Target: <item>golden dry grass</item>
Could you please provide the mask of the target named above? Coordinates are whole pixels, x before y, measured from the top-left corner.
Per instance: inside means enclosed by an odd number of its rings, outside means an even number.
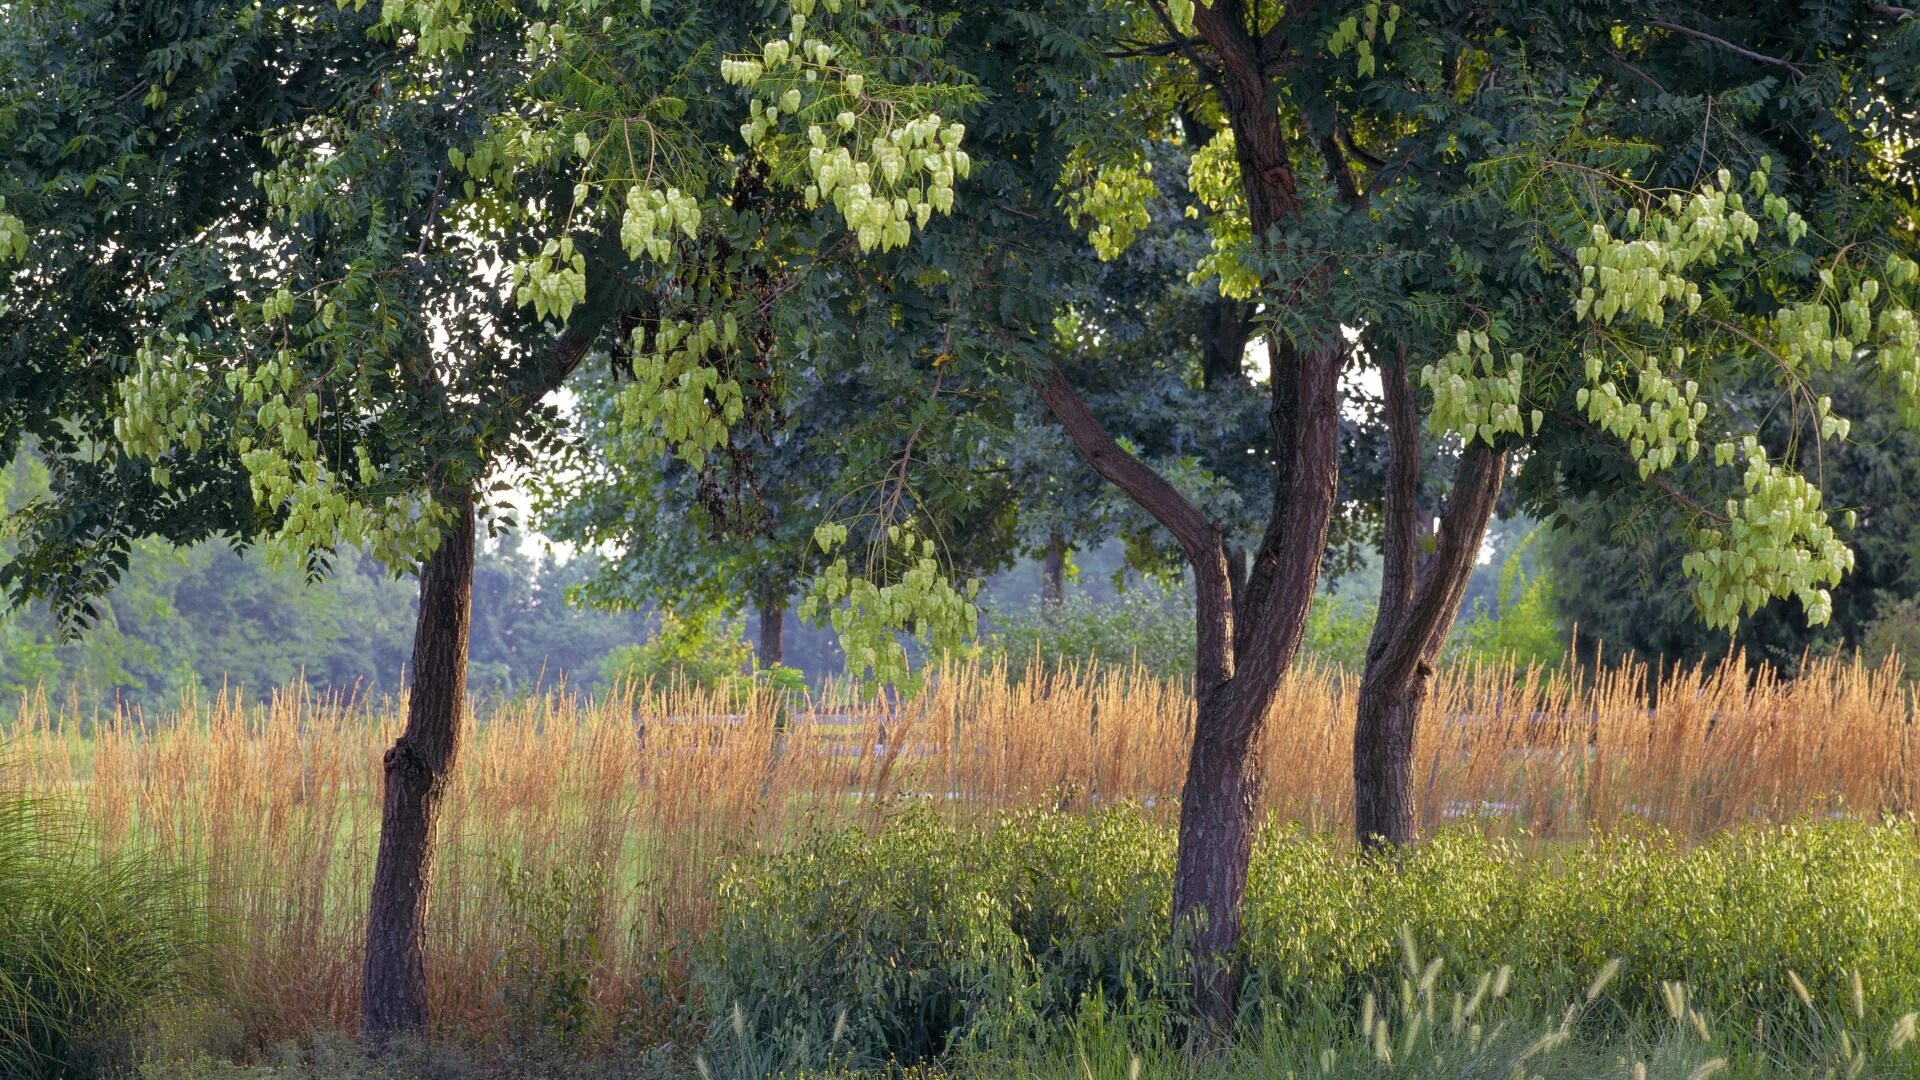
[[[468,730],[441,822],[431,923],[434,1010],[441,1023],[480,1032],[496,1021],[518,913],[505,883],[508,870],[584,875],[596,959],[590,985],[601,1015],[664,1019],[708,912],[716,869],[816,822],[861,821],[911,797],[957,812],[1042,805],[1074,810],[1126,800],[1169,817],[1183,772],[1192,703],[1183,690],[1131,673],[1101,679],[1077,672],[1010,683],[998,669],[954,665],[937,673],[921,697],[894,708],[832,690],[778,726],[779,703],[755,699],[738,712],[700,693],[633,690],[590,700],[560,692],[496,706]],[[109,846],[139,840],[203,869],[211,905],[233,946],[211,978],[238,1007],[245,1037],[256,1044],[313,1028],[351,1027],[357,1005],[360,923],[375,850],[380,756],[401,723],[400,703],[283,694],[256,705],[232,695],[192,702],[161,724],[78,716],[41,695],[24,698],[12,725],[6,781],[77,800]],[[1583,682],[1566,673],[1465,668],[1440,675],[1416,751],[1420,805],[1427,828],[1464,816],[1485,816],[1491,827],[1545,837],[1575,837],[1642,816],[1694,836],[1739,821],[1834,813],[1907,813],[1919,795],[1911,701],[1896,672],[1822,660],[1790,682],[1734,664],[1650,682],[1645,670],[1626,668]],[[1268,810],[1317,828],[1342,829],[1350,816],[1351,679],[1310,669],[1285,684],[1261,748]]]

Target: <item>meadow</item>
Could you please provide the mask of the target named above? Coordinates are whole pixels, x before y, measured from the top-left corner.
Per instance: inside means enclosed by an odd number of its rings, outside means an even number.
[[[1190,702],[1180,688],[1136,673],[1039,672],[1013,681],[993,666],[951,665],[917,697],[893,702],[833,689],[811,700],[734,699],[641,686],[587,701],[562,689],[497,703],[469,721],[435,859],[429,947],[437,1054],[452,1046],[501,1062],[539,1044],[543,1055],[650,1067],[776,1069],[918,1061],[986,1069],[1010,1045],[1030,1050],[990,1069],[1122,1074],[1197,1067],[1177,1049],[1177,967],[1165,960],[1172,817],[1186,745]],[[1658,1059],[1666,1028],[1700,1038],[1669,996],[1691,990],[1768,1058],[1765,1020],[1796,1002],[1854,1013],[1792,1036],[1853,1030],[1860,1046],[1819,1043],[1840,1064],[1920,1002],[1920,849],[1907,816],[1919,793],[1909,699],[1898,672],[1818,660],[1797,681],[1723,664],[1715,673],[1554,673],[1468,666],[1442,675],[1417,754],[1423,823],[1434,839],[1402,864],[1364,859],[1337,838],[1350,814],[1351,683],[1336,671],[1307,671],[1287,685],[1261,752],[1268,824],[1256,854],[1244,973],[1244,1048],[1283,1075],[1397,1010],[1406,1056],[1438,985],[1517,968],[1508,1032],[1533,1032],[1500,1052],[1511,1058],[1557,1029],[1605,971],[1613,984],[1603,1000],[1616,1031]],[[76,715],[45,695],[24,697],[9,727],[7,784],[78,816],[85,847],[105,857],[136,857],[180,886],[200,937],[174,991],[138,1011],[140,1050],[151,1075],[270,1060],[307,1046],[294,1074],[325,1074],[326,1045],[353,1030],[381,760],[402,702],[286,695],[185,700],[167,717]],[[1342,1059],[1380,1063],[1379,1031],[1360,1036]],[[1585,1019],[1564,1036],[1608,1030]]]
[[[1336,670],[1305,670],[1287,684],[1261,747],[1267,825],[1255,856],[1243,966],[1243,1039],[1223,1057],[1186,1055],[1166,932],[1174,816],[1192,709],[1183,689],[1134,672],[1007,675],[993,666],[949,665],[912,699],[889,702],[834,688],[805,701],[636,687],[590,700],[560,690],[489,704],[469,726],[441,823],[428,939],[435,1047],[393,1075],[453,1075],[564,1059],[663,1075],[914,1066],[970,1075],[1365,1075],[1391,1061],[1477,1061],[1430,1075],[1616,1075],[1687,1075],[1714,1062],[1758,1076],[1817,1065],[1848,1075],[1919,1075],[1908,1011],[1920,1004],[1920,849],[1909,816],[1920,793],[1911,698],[1896,669],[1817,660],[1790,683],[1738,664],[1656,677],[1632,666],[1595,676],[1478,666],[1443,672],[1416,753],[1425,845],[1403,861],[1368,859],[1337,838],[1350,820],[1351,682]],[[172,989],[140,1008],[129,1061],[153,1076],[376,1075],[339,1041],[357,1023],[360,941],[374,852],[380,758],[400,721],[402,702],[287,694],[260,703],[224,693],[160,717],[77,714],[46,695],[26,696],[9,722],[4,785],[74,816],[89,853],[140,860],[176,883],[198,929]]]

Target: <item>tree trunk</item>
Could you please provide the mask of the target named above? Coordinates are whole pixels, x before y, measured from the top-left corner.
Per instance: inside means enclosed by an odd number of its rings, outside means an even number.
[[[1382,367],[1384,411],[1389,437],[1388,480],[1384,508],[1382,592],[1359,692],[1353,748],[1355,835],[1366,849],[1404,846],[1418,837],[1412,772],[1414,739],[1431,680],[1432,665],[1453,624],[1504,481],[1507,454],[1478,444],[1463,451],[1436,534],[1427,535],[1423,524],[1428,512],[1421,506],[1422,440],[1404,349],[1395,362]]]
[[[457,496],[455,519],[420,573],[420,600],[412,658],[412,682],[406,728],[384,757],[384,794],[379,845],[367,925],[362,1000],[362,1032],[376,1045],[399,1033],[426,1031],[428,1019],[424,942],[431,870],[434,819],[454,760],[465,693],[475,547],[475,519],[472,492]]]
[[[756,659],[761,670],[769,670],[783,662],[784,648],[784,617],[786,609],[785,597],[771,591],[759,603],[759,621]]]
[[[1197,1017],[1222,1032],[1234,1017],[1239,976],[1236,953],[1240,933],[1258,798],[1258,779],[1253,773],[1247,739],[1230,733],[1258,729],[1233,713],[1237,702],[1229,695],[1214,692],[1196,702],[1196,729],[1180,806],[1172,923],[1188,958]]]
[[[1036,388],[1071,439],[1094,467],[1175,535],[1193,571],[1195,587],[1195,726],[1181,808],[1173,908],[1174,928],[1188,950],[1198,1018],[1215,1035],[1226,1030],[1234,1015],[1237,980],[1235,961],[1259,793],[1253,749],[1302,636],[1332,513],[1337,472],[1337,378],[1341,354],[1334,348],[1284,352],[1296,377],[1283,405],[1276,405],[1275,450],[1287,466],[1260,555],[1246,572],[1245,601],[1236,598],[1239,570],[1219,528],[1159,475],[1115,443],[1056,367]]]
[[[1355,801],[1355,834],[1367,850],[1408,845],[1418,836],[1413,779],[1413,749],[1419,718],[1430,688],[1430,677],[1424,665],[1412,680],[1395,686],[1364,679],[1359,689],[1353,748],[1353,774]]]
[[[1054,530],[1050,535],[1043,563],[1042,604],[1044,609],[1050,612],[1056,611],[1064,604],[1065,588],[1066,544],[1060,530]]]

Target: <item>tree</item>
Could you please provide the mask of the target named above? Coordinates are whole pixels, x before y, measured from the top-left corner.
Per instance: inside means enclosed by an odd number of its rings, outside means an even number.
[[[728,491],[709,472],[671,460],[662,467],[620,419],[609,389],[580,384],[580,452],[563,467],[550,470],[541,498],[543,530],[557,538],[607,553],[607,559],[578,592],[583,601],[612,609],[657,602],[684,614],[753,606],[759,614],[758,666],[767,671],[782,662],[781,634],[789,601],[807,579],[817,525],[885,513],[889,523],[915,518],[940,538],[946,574],[983,574],[999,568],[1011,552],[1011,481],[977,422],[931,422],[892,407],[922,389],[919,371],[888,364],[861,365],[853,338],[820,335],[820,348],[834,348],[836,356],[789,355],[785,360],[778,429],[740,437],[735,444],[753,459],[752,489]],[[903,466],[899,449],[911,439],[910,461]]]
[[[1831,592],[1832,617],[1826,624],[1810,624],[1804,612],[1775,605],[1753,613],[1732,630],[1709,627],[1696,617],[1681,563],[1688,553],[1682,508],[1670,502],[1649,504],[1596,490],[1560,503],[1560,528],[1546,534],[1539,548],[1556,584],[1555,606],[1578,631],[1585,657],[1604,663],[1622,655],[1650,665],[1714,664],[1737,652],[1792,674],[1807,655],[1865,646],[1882,608],[1920,592],[1920,566],[1914,562],[1920,481],[1910,464],[1920,458],[1920,441],[1868,376],[1837,370],[1827,388],[1841,414],[1855,418],[1847,440],[1792,439],[1792,412],[1776,410],[1763,384],[1729,387],[1719,406],[1748,414],[1771,455],[1791,454],[1799,471],[1815,479],[1830,504],[1854,511],[1858,526],[1847,536],[1855,567]]]
[[[1849,559],[1814,486],[1742,432],[1742,416],[1715,412],[1700,388],[1762,370],[1815,437],[1845,437],[1846,422],[1811,384],[1836,363],[1868,366],[1904,412],[1914,390],[1912,167],[1903,157],[1920,30],[1900,10],[1819,4],[1786,21],[1772,7],[1648,10],[1639,5],[1277,5],[1148,1],[1114,52],[1155,65],[1129,83],[1145,120],[1087,144],[1088,169],[1062,178],[1070,199],[1098,221],[1093,244],[1105,255],[1136,226],[1150,186],[1138,138],[1209,139],[1194,152],[1193,189],[1217,214],[1216,251],[1195,273],[1217,275],[1222,293],[1256,301],[1268,353],[1273,497],[1265,534],[1242,580],[1220,523],[1110,435],[1065,371],[1044,374],[1040,393],[1089,462],[1174,535],[1195,575],[1197,719],[1181,814],[1174,918],[1190,939],[1202,1015],[1220,1022],[1232,1013],[1232,962],[1258,790],[1249,754],[1301,638],[1337,499],[1341,370],[1375,368],[1383,384],[1376,424],[1386,439],[1382,594],[1362,680],[1354,750],[1355,828],[1365,842],[1398,845],[1412,839],[1411,747],[1433,660],[1455,617],[1490,515],[1517,466],[1523,505],[1547,510],[1565,493],[1596,485],[1685,506],[1691,591],[1708,622],[1729,625],[1776,597],[1797,596],[1817,621]],[[1455,475],[1439,501],[1428,477],[1429,440],[1443,441]]]
[[[950,200],[968,165],[959,128],[939,118],[965,95],[933,77],[896,82],[887,49],[924,63],[926,40],[899,32],[894,13],[796,2],[788,30],[762,32],[758,5],[563,4],[467,11],[455,4],[397,3],[376,14],[323,3],[260,8],[210,1],[194,4],[55,3],[7,22],[0,48],[0,125],[12,152],[0,249],[26,265],[7,280],[3,453],[33,434],[54,468],[52,496],[22,512],[24,540],[3,571],[14,599],[47,596],[61,614],[82,622],[142,536],[264,543],[322,574],[336,546],[360,544],[390,566],[420,568],[408,725],[390,751],[367,941],[362,1027],[375,1039],[426,1024],[423,935],[433,815],[454,755],[464,697],[476,524],[491,514],[489,477],[556,447],[565,423],[548,396],[591,355],[611,355],[636,377],[623,399],[627,419],[689,462],[726,461],[729,440],[769,411],[765,372],[812,257],[898,247]]]

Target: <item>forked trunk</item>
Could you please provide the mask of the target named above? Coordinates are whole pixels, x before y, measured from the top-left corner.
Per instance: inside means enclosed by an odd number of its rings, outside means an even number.
[[[1301,640],[1325,545],[1337,481],[1337,378],[1342,354],[1334,347],[1280,353],[1294,377],[1276,387],[1272,426],[1277,454],[1276,509],[1256,556],[1242,578],[1220,528],[1157,473],[1126,451],[1105,431],[1057,367],[1035,387],[1089,464],[1174,534],[1192,570],[1195,589],[1195,727],[1181,805],[1173,902],[1173,928],[1186,947],[1202,1040],[1221,1038],[1235,1014],[1237,952],[1259,793],[1253,748]]]
[[[1396,685],[1364,679],[1359,689],[1353,747],[1353,772],[1355,807],[1355,833],[1363,847],[1369,850],[1404,846],[1416,839],[1418,831],[1413,778],[1413,750],[1420,714],[1428,696],[1430,680],[1423,671],[1407,682]]]
[[[1384,516],[1381,599],[1359,692],[1353,748],[1355,834],[1366,849],[1403,846],[1418,838],[1413,785],[1413,749],[1422,708],[1429,693],[1433,664],[1452,626],[1504,482],[1507,454],[1484,446],[1469,447],[1460,458],[1445,508],[1432,535],[1424,531],[1428,512],[1420,504],[1422,461],[1421,430],[1404,351],[1381,372],[1390,450]]]
[[[362,1004],[362,1033],[369,1041],[379,1045],[395,1034],[426,1031],[428,1015],[424,941],[432,860],[433,823],[456,753],[460,719],[464,705],[475,547],[473,497],[466,491],[457,498],[455,520],[421,571],[418,613],[412,659],[412,683],[405,730],[384,756],[384,794],[379,845],[366,932]]]

